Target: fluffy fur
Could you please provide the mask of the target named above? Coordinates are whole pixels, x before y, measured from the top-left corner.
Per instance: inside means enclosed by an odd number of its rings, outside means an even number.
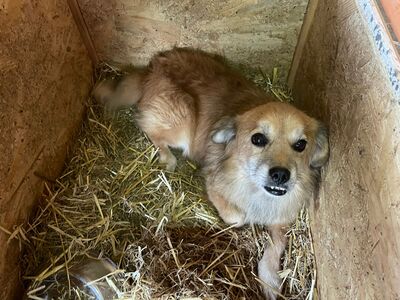
[[[146,69],[125,76],[119,81],[108,80],[99,84],[95,90],[95,97],[107,105],[115,106],[136,104],[139,111],[138,124],[159,149],[160,161],[165,164],[168,170],[175,170],[176,160],[169,147],[181,149],[186,156],[202,164],[206,182],[206,187],[209,199],[217,209],[221,217],[226,223],[241,226],[245,224],[269,225],[274,244],[267,248],[259,265],[259,276],[266,283],[264,288],[266,296],[273,299],[280,288],[280,280],[277,274],[281,256],[286,244],[282,227],[295,220],[299,209],[313,196],[318,178],[319,170],[328,160],[329,152],[327,131],[319,122],[288,104],[274,102],[253,84],[227,66],[222,57],[191,49],[176,49],[157,54]],[[252,141],[254,134],[262,134],[268,142],[264,145],[255,145]],[[279,180],[281,175],[273,174],[271,170],[277,167],[286,170],[285,180]],[[302,140],[307,142],[304,151],[296,151],[293,145]]]

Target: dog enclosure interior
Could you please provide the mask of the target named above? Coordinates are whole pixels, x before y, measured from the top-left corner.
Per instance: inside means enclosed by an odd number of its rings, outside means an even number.
[[[126,64],[144,65],[155,52],[177,46],[191,46],[222,54],[235,63],[271,74],[276,67],[280,81],[288,79],[296,105],[327,124],[330,132],[331,154],[329,165],[323,170],[321,187],[317,201],[311,205],[311,225],[316,263],[318,296],[323,299],[399,298],[400,228],[400,160],[398,150],[400,139],[399,69],[388,69],[388,52],[396,62],[396,49],[384,48],[384,30],[375,32],[382,24],[372,25],[375,1],[335,0],[299,0],[269,1],[245,0],[169,1],[85,0],[43,1],[8,0],[0,5],[1,42],[0,53],[1,138],[0,148],[3,155],[0,168],[0,299],[18,299],[22,294],[20,258],[22,229],[36,210],[43,196],[65,168],[65,162],[79,135],[85,116],[89,114],[88,101],[94,83],[97,64],[102,63],[116,67]]]

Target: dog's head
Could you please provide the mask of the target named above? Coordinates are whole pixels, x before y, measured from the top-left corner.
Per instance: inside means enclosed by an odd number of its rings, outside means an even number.
[[[328,132],[322,124],[287,103],[272,102],[257,107],[235,118],[226,118],[217,123],[216,129],[212,132],[212,142],[219,144],[226,144],[225,151],[227,156],[240,170],[240,174],[264,190],[268,194],[278,197],[312,189],[315,181],[316,170],[320,169],[328,160],[329,155]]]

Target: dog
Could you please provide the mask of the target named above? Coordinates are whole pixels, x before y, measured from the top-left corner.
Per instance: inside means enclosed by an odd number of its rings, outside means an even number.
[[[105,80],[94,89],[95,98],[111,107],[135,104],[139,110],[137,123],[159,150],[159,161],[166,165],[166,169],[171,171],[175,169],[177,161],[170,148],[180,148],[185,156],[200,163],[205,177],[207,195],[225,223],[239,227],[245,224],[256,224],[267,225],[273,242],[265,251],[258,265],[258,274],[263,283],[265,296],[275,300],[280,290],[281,280],[277,273],[280,268],[280,260],[286,245],[284,228],[295,220],[300,209],[312,199],[317,187],[321,167],[329,160],[328,132],[324,125],[289,104],[274,101],[259,88],[228,66],[224,57],[189,48],[174,48],[154,56],[147,67],[131,73],[118,80]]]

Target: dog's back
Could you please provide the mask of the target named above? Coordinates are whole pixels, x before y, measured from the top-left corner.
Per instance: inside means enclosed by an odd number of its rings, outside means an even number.
[[[266,97],[265,93],[241,75],[228,66],[226,60],[222,57],[218,55],[214,55],[198,50],[187,48],[177,48],[160,53],[152,59],[149,69],[148,81],[157,81],[163,78],[167,78],[178,88],[192,96],[198,103],[198,108],[205,113],[215,115],[219,117],[222,115],[236,115],[248,110],[253,107],[266,103]]]
[[[224,116],[235,116],[261,104],[268,102],[266,95],[252,83],[228,67],[223,57],[188,48],[176,48],[171,50],[160,53],[153,58],[146,70],[128,75],[118,82],[105,82],[96,89],[97,98],[104,98],[103,102],[122,104],[136,104],[140,114],[138,122],[142,130],[146,132],[154,144],[159,147],[161,160],[171,169],[175,166],[175,162],[167,147],[181,148],[184,153],[192,159],[202,162],[205,156],[207,140],[213,125]]]

